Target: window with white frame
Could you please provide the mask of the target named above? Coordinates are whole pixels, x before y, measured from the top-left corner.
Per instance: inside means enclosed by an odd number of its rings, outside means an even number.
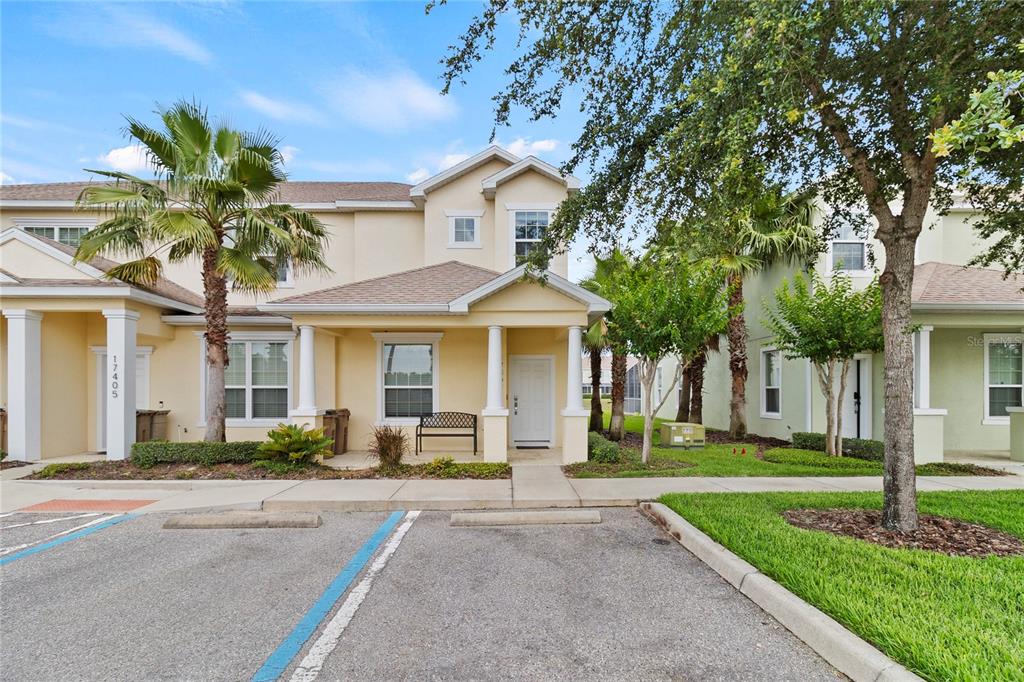
[[[761,414],[765,417],[781,417],[781,367],[782,359],[781,352],[775,349],[762,349],[761,354],[762,360],[761,369],[762,405]]]
[[[30,218],[15,218],[16,226],[31,234],[44,237],[72,247],[78,247],[83,236],[96,225],[92,219],[71,219],[49,218],[44,219]]]
[[[985,419],[998,422],[1007,422],[1009,417],[1008,407],[1020,407],[1024,402],[1024,334],[986,334],[985,339]]]
[[[550,210],[515,210],[514,215],[514,242],[513,247],[516,267],[527,260],[530,253],[538,247],[549,224],[550,216]]]
[[[378,388],[380,399],[379,413],[382,420],[400,422],[417,420],[420,416],[437,411],[438,386],[437,381],[437,351],[440,334],[422,336],[399,334],[376,335],[379,346],[379,365]]]
[[[291,403],[291,373],[292,335],[287,333],[232,332],[228,347],[228,366],[225,370],[225,386],[226,418],[229,424],[240,425],[252,424],[273,425],[287,417]],[[202,387],[206,382],[205,343],[201,344],[203,376]],[[201,412],[205,416],[205,387],[200,394]]]
[[[847,223],[841,226],[831,244],[832,270],[837,271],[863,271],[868,269],[867,255],[867,243],[865,239],[856,233],[855,227]]]
[[[471,210],[459,209],[457,210],[445,210],[448,218],[448,248],[481,248],[481,219],[484,210]]]

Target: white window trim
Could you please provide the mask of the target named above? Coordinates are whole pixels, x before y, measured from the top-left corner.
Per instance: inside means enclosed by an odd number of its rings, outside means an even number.
[[[293,407],[293,351],[295,332],[229,332],[229,342],[273,341],[286,343],[287,375],[287,404],[289,413]],[[206,428],[206,343],[203,332],[194,332],[199,337],[200,393],[199,401],[200,405],[199,419],[197,426]],[[244,418],[225,418],[225,427],[273,427],[288,420],[287,414],[285,417],[252,419]],[[246,353],[246,387],[251,389],[251,378],[249,353]],[[252,405],[247,400],[247,412]]]
[[[983,387],[983,425],[1009,425],[1009,416],[1002,417],[998,416],[993,417],[989,415],[990,403],[990,393],[989,374],[989,346],[993,343],[1024,343],[1024,333],[1017,334],[1011,333],[988,333],[983,335],[984,345],[983,379],[982,383]],[[1012,388],[1016,385],[994,385]],[[1020,389],[1024,392],[1024,386]]]
[[[286,278],[282,281],[278,280],[277,285],[277,289],[289,289],[294,288],[294,268],[291,259],[289,258],[286,264]]]
[[[508,203],[506,207],[508,211],[508,223],[509,227],[508,231],[509,269],[517,267],[516,260],[516,251],[515,247],[517,241],[526,241],[535,242],[539,240],[517,240],[515,236],[515,216],[517,212],[531,211],[538,212],[544,212],[548,214],[548,224],[550,225],[556,205],[548,203],[540,204],[530,204]]]
[[[377,411],[376,416],[378,425],[388,425],[407,426],[419,424],[419,417],[398,417],[384,418],[383,352],[384,343],[432,344],[432,412],[440,411],[439,404],[440,386],[439,388],[440,367],[439,342],[443,336],[443,332],[427,333],[384,332],[382,333],[371,333],[377,344],[376,355],[376,375],[375,382],[377,389]]]
[[[64,244],[64,242],[60,242],[60,230],[70,228],[84,228],[89,231],[97,225],[96,220],[91,218],[49,218],[15,217],[13,220],[16,227],[27,232],[29,228],[54,228],[54,240]]]
[[[866,277],[875,275],[873,270],[868,266],[863,269],[851,270],[844,269],[840,270],[835,269],[834,264],[833,245],[836,243],[862,244],[864,248],[864,257],[865,267],[869,264],[868,260],[870,247],[870,240],[866,239],[836,239],[829,241],[826,253],[826,271],[830,276],[837,273],[840,273],[850,277]]]
[[[484,210],[473,210],[465,209],[463,210],[446,210],[445,213],[448,219],[448,248],[463,249],[481,249],[481,219],[484,214]],[[458,218],[469,218],[474,220],[474,240],[471,242],[458,242],[455,238],[455,220]]]
[[[776,347],[772,346],[763,346],[760,350],[759,381],[761,398],[760,403],[760,414],[761,418],[782,420],[782,355]],[[765,369],[766,367],[765,356],[770,353],[778,353],[779,382],[777,387],[767,385]],[[778,412],[767,412],[767,389],[776,387],[779,393]]]

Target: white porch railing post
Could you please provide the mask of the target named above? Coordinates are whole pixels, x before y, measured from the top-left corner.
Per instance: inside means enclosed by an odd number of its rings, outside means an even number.
[[[8,321],[7,378],[8,450],[12,460],[36,461],[41,458],[41,313],[28,310],[4,310],[3,315]]]
[[[106,455],[108,460],[122,460],[130,457],[131,447],[136,439],[136,368],[137,345],[136,341],[137,323],[141,314],[131,310],[114,309],[102,311],[106,321],[107,351],[103,392],[107,403],[106,422]]]

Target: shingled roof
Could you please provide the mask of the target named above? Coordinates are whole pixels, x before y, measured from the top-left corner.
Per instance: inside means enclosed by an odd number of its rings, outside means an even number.
[[[272,304],[386,305],[444,305],[459,297],[472,291],[499,276],[498,272],[456,261],[449,261],[407,271],[297,295],[271,301]]]
[[[1024,304],[1024,277],[1014,276],[1004,279],[1001,271],[988,269],[964,267],[947,263],[927,262],[916,267],[912,295],[912,304],[955,306],[959,304],[967,306],[981,305]]]
[[[278,201],[291,204],[314,203],[332,203],[336,201],[409,201],[411,185],[395,182],[339,182],[290,181],[279,184]],[[104,182],[79,181],[55,183],[0,185],[0,200],[45,201],[75,201],[83,189],[91,185],[109,184]]]

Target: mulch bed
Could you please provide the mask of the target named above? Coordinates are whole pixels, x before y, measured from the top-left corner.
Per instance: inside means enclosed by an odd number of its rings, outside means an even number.
[[[928,550],[952,556],[976,557],[1024,555],[1024,540],[1015,536],[983,525],[946,517],[923,515],[919,516],[919,530],[906,534],[885,530],[880,526],[881,512],[877,510],[855,509],[831,509],[827,510],[799,509],[784,511],[783,516],[791,524],[800,528],[823,531],[867,541],[890,548]]]
[[[2,460],[0,463],[0,470],[3,470],[20,467],[29,465],[30,463],[25,461],[15,460]]]
[[[291,467],[286,471],[278,472],[244,463],[227,463],[208,466],[175,463],[159,464],[149,468],[141,468],[130,462],[115,462],[103,461],[65,469],[51,476],[41,476],[39,471],[27,477],[23,480],[220,480],[299,480],[322,479],[442,479],[446,478],[501,479],[511,478],[511,466],[502,471],[477,471],[463,468],[458,476],[436,476],[425,470],[425,465],[401,465],[399,469],[385,472],[375,468],[344,470],[318,465]]]
[[[755,456],[759,459],[763,459],[763,454],[766,450],[781,447],[793,447],[789,441],[776,438],[760,436],[756,434],[748,434],[741,439],[731,438],[728,431],[721,430],[706,429],[706,439],[708,444],[735,444],[755,447]],[[643,440],[641,433],[626,432],[620,442],[623,447],[641,449]],[[603,436],[608,437],[608,432],[603,432]]]
[[[695,467],[697,464],[675,460],[670,458],[658,457],[653,454],[646,466],[642,464],[638,457],[626,459],[617,463],[605,463],[590,461],[567,465],[563,466],[563,470],[568,476],[573,477],[580,473],[590,473],[615,474],[626,472],[644,471],[648,472],[671,471]]]

